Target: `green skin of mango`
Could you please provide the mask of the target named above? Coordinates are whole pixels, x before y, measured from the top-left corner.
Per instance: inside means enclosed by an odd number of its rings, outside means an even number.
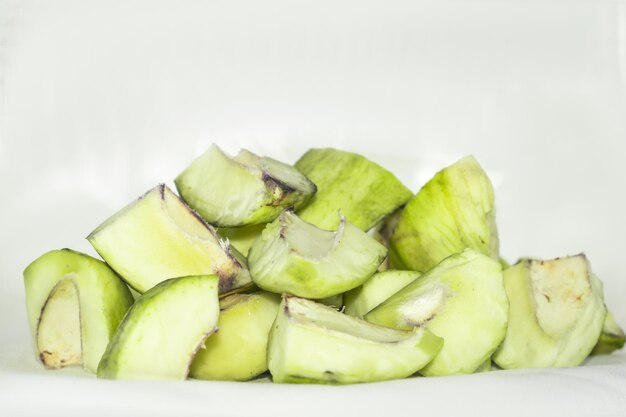
[[[294,167],[266,157],[262,158],[244,149],[236,156],[231,158],[214,144],[204,154],[199,157],[175,179],[176,186],[182,198],[210,224],[221,227],[239,227],[266,223],[272,221],[286,208],[298,208],[308,201],[316,190],[316,186]]]
[[[294,297],[284,297],[276,320],[271,330],[268,351],[268,364],[274,383],[300,383],[343,384],[380,381],[404,378],[417,372],[433,358],[441,348],[443,341],[425,329],[416,329],[409,331],[401,331],[373,325],[356,318],[341,313],[329,307],[307,300]]]
[[[99,365],[97,373],[99,378],[116,379],[166,380],[181,380],[187,377],[191,361],[208,336],[216,331],[219,317],[218,284],[218,277],[214,275],[204,275],[174,278],[162,282],[139,297],[127,313],[108,346]]]
[[[390,252],[393,256],[394,268],[404,268],[424,272],[430,269],[449,256],[466,248],[470,248],[498,260],[499,243],[495,219],[494,192],[490,181],[485,173],[474,157],[469,156],[438,172],[407,204],[403,211],[390,241]]]
[[[122,280],[104,263],[88,255],[68,249],[50,251],[33,261],[24,271],[24,278],[27,313],[32,336],[37,347],[37,332],[42,310],[55,286],[62,280],[70,280],[76,286],[79,298],[82,347],[82,361],[84,369],[90,372],[95,372],[105,349],[126,312],[133,302],[132,295]],[[37,351],[38,356],[42,353]]]
[[[410,284],[403,288],[365,316],[366,320],[373,323],[400,329],[409,329],[415,326],[423,326],[436,335],[443,338],[445,342],[441,351],[433,361],[420,372],[425,376],[434,376],[473,373],[486,361],[501,343],[506,332],[508,316],[508,303],[504,287],[500,263],[471,249],[451,256]]]
[[[503,272],[507,295],[510,301],[510,313],[509,324],[505,339],[492,358],[501,369],[563,367],[580,365],[591,352],[601,333],[606,311],[603,300],[602,284],[591,272],[584,255],[547,261],[524,260]],[[574,286],[574,282],[580,284],[578,273],[582,273],[586,281],[584,286]],[[538,310],[539,303],[543,303],[546,309],[552,309],[551,305],[562,306],[557,310]],[[542,269],[546,270],[546,274],[533,280],[533,274]],[[572,266],[562,266],[568,261]],[[539,289],[541,284],[546,290]]]
[[[221,308],[218,326],[220,330],[206,340],[203,348],[198,351],[191,365],[189,377],[198,379],[247,381],[267,371],[267,348],[269,333],[277,314],[281,296],[265,292],[259,292],[252,294],[234,294],[221,300],[220,304]]]
[[[137,292],[142,293],[168,278],[194,275],[217,274],[220,278],[220,293],[224,294],[232,291],[245,289],[250,286],[251,280],[243,255],[220,239],[214,229],[205,222],[165,185],[161,184],[151,190],[138,200],[120,211],[104,222],[88,236],[88,240],[105,261]]]
[[[302,219],[326,230],[335,230],[340,223],[336,215],[339,210],[346,216],[347,220],[362,230],[368,230],[411,198],[413,194],[390,172],[360,155],[330,148],[324,149],[312,149],[307,152],[296,162],[295,167],[317,185],[317,192],[309,202],[297,212]]]
[[[277,219],[268,225],[250,249],[248,262],[253,281],[259,288],[276,293],[287,293],[311,299],[320,299],[337,295],[361,285],[374,273],[386,256],[386,248],[355,226],[347,222],[342,224],[337,232],[324,231],[302,221],[293,213],[286,211]],[[332,240],[332,247],[327,248],[326,253],[318,258],[301,253],[293,246],[294,242],[289,237],[291,228],[298,228],[298,236],[293,238],[303,245],[315,246],[319,240]]]

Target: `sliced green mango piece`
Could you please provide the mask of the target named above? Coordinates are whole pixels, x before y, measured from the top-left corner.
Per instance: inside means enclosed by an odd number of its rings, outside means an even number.
[[[268,352],[268,365],[274,382],[283,383],[309,383],[342,384],[387,380],[407,377],[418,371],[430,361],[441,348],[443,341],[425,329],[419,328],[408,331],[396,330],[370,324],[364,321],[341,313],[330,307],[309,300],[288,296],[283,298],[276,321],[271,331]]]
[[[626,336],[611,312],[607,310],[607,313],[603,325],[601,334],[594,348],[591,353],[593,355],[597,355],[608,354],[616,350],[622,349],[626,340]]]
[[[223,239],[227,239],[232,247],[233,247],[245,256],[247,256],[250,248],[254,242],[260,235],[266,225],[264,222],[263,224],[247,226],[236,228],[218,228],[217,232]]]
[[[133,302],[132,295],[122,280],[104,263],[88,255],[67,249],[49,251],[34,261],[24,270],[24,278],[27,313],[36,353],[45,366],[49,368],[58,368],[69,365],[82,364],[85,370],[95,372],[104,351],[124,315]]]
[[[411,198],[413,194],[392,173],[360,155],[330,148],[324,149],[312,149],[307,152],[296,162],[295,167],[317,185],[317,192],[306,206],[298,211],[298,215],[304,220],[326,230],[334,230],[340,225],[336,214],[339,210],[346,216],[347,220],[363,230],[368,230]]]
[[[349,315],[361,318],[394,294],[406,286],[420,277],[421,273],[414,271],[406,271],[389,270],[376,273],[361,286],[347,292],[344,297],[345,303],[345,313]]]
[[[186,379],[193,357],[208,337],[217,330],[219,312],[218,289],[218,277],[214,275],[204,275],[169,279],[160,283],[139,297],[126,315],[106,350],[99,365],[97,373],[99,378],[118,379],[140,379],[144,380],[159,379]]]
[[[221,294],[250,287],[251,281],[244,257],[216,234],[215,229],[205,222],[165,185],[161,184],[148,192],[138,200],[120,211],[104,222],[88,236],[88,240],[105,261],[136,291],[143,293],[162,281],[170,278],[193,275],[216,274],[220,277],[219,288]]]
[[[360,285],[372,275],[386,256],[386,248],[355,226],[348,222],[342,217],[339,227],[336,232],[322,230],[311,224],[303,221],[291,211],[286,211],[277,219],[268,225],[252,246],[248,256],[248,261],[253,281],[259,288],[276,293],[288,293],[306,298],[321,299],[342,293]]]
[[[395,294],[365,316],[367,321],[377,324],[402,329],[409,329],[417,326],[427,328],[446,342],[437,357],[420,372],[427,376],[473,373],[486,361],[501,343],[506,332],[508,315],[508,304],[503,282],[501,267],[498,261],[471,249],[467,249],[449,257]]]
[[[280,302],[280,296],[265,292],[258,292],[251,294],[234,294],[220,300],[219,331],[206,340],[203,348],[198,351],[191,365],[189,376],[193,378],[213,380],[232,380],[245,381],[253,378],[267,370],[267,348],[269,333],[276,316]]]
[[[582,363],[592,350],[601,333],[606,313],[601,282],[592,274],[590,266],[585,256],[581,254],[547,261],[526,259],[504,271],[505,288],[510,302],[510,319],[505,339],[493,358],[496,364],[503,369],[557,367],[576,366]]]
[[[268,157],[260,157],[246,150],[242,150],[234,157],[227,156],[218,146],[213,144],[175,179],[176,186],[183,199],[208,222],[216,226],[225,227],[235,227],[265,223],[272,221],[286,208],[298,208],[312,197],[317,187],[294,167]]]
[[[491,182],[474,157],[469,156],[440,171],[408,202],[401,215],[390,242],[390,252],[396,256],[401,267],[424,272],[435,266],[445,258],[466,248],[470,248],[498,260],[499,244],[495,218],[494,194]]]

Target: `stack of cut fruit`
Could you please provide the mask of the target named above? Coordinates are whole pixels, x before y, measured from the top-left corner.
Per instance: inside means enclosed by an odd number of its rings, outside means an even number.
[[[232,158],[213,145],[174,180],[180,196],[161,184],[98,226],[87,238],[105,262],[68,249],[49,251],[29,265],[24,272],[28,316],[38,357],[48,369],[78,364],[106,379],[171,379],[250,380],[269,371],[274,382],[324,383],[337,384],[389,380],[415,375],[438,376],[503,369],[578,366],[591,354],[608,353],[624,346],[625,335],[605,307],[602,285],[583,254],[551,260],[522,259],[510,267],[500,258],[492,184],[474,157],[467,157],[439,171],[415,196],[390,172],[360,155],[333,149],[312,149],[293,166],[243,150]]]

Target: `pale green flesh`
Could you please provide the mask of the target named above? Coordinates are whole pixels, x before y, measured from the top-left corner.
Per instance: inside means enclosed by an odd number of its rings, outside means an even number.
[[[428,363],[441,347],[443,341],[424,329],[415,329],[411,331],[401,331],[373,325],[341,313],[329,307],[307,300],[291,297],[285,297],[280,307],[278,316],[270,334],[268,357],[268,365],[274,382],[303,382],[341,384],[387,380],[407,377],[415,373]]]
[[[576,366],[582,363],[592,350],[600,335],[606,314],[601,283],[591,272],[584,254],[547,261],[524,260],[504,272],[505,285],[510,304],[510,319],[505,339],[493,358],[496,364],[503,369]]]
[[[260,157],[244,149],[236,156],[231,158],[214,144],[205,153],[198,158],[176,178],[175,184],[183,199],[209,223],[222,227],[237,227],[271,222],[286,208],[291,207],[298,208],[308,200],[315,192],[316,186],[294,167],[266,157]]]
[[[205,223],[166,186],[160,184],[139,199],[110,218],[89,235],[88,240],[111,267],[123,277],[136,290],[141,294],[166,279],[183,276],[211,274],[217,274],[220,279],[220,293],[224,293],[250,285],[251,281],[243,256],[220,239],[213,228]]]
[[[445,343],[441,351],[431,363],[420,372],[427,376],[472,373],[489,358],[502,341],[506,331],[508,315],[508,304],[503,282],[500,263],[469,248],[462,252],[449,257],[416,280],[399,291],[365,316],[365,320],[378,324],[403,329],[408,329],[415,326],[423,326],[444,339]]]
[[[296,162],[295,167],[317,185],[317,192],[308,204],[298,211],[298,215],[304,220],[326,230],[335,230],[340,223],[336,215],[339,210],[346,216],[347,220],[363,230],[368,230],[411,198],[412,194],[392,173],[360,155],[330,148],[325,149],[312,149],[307,152]]]
[[[72,343],[71,351],[76,351],[76,320],[79,320],[81,345],[81,361],[85,370],[95,372],[104,351],[122,318],[133,302],[132,295],[121,279],[104,263],[87,255],[67,249],[49,251],[31,263],[24,271],[24,278],[27,314],[37,356],[41,358],[41,348],[50,351],[50,333],[59,332],[51,339],[62,338]],[[56,288],[64,306],[46,307],[46,302],[55,299],[53,291]],[[73,302],[72,287],[68,287],[70,282],[75,287],[79,302],[78,308]],[[60,291],[57,286],[60,281],[64,282]],[[42,311],[47,316],[42,318]]]
[[[234,294],[220,301],[221,310],[218,325],[219,331],[206,340],[203,347],[198,351],[191,365],[189,376],[193,378],[213,380],[232,380],[245,381],[267,371],[267,347],[269,332],[277,314],[280,299],[279,295],[263,292],[249,294]]]
[[[389,270],[376,273],[361,286],[354,289],[346,293],[344,298],[345,306],[345,313],[352,316],[361,318],[394,294],[421,276],[420,272],[412,271],[404,271]]]
[[[141,296],[128,312],[104,354],[97,371],[99,378],[122,379],[185,379],[192,359],[207,337],[216,330],[219,316],[218,287],[218,278],[214,275],[175,278],[162,282]]]
[[[610,311],[607,311],[601,334],[591,354],[596,355],[608,354],[616,350],[622,349],[626,341],[626,336]]]
[[[40,359],[46,368],[55,369],[70,365],[80,364],[82,360],[80,313],[79,299],[76,286],[71,279],[61,279],[53,289],[42,311],[37,329],[37,343]]]
[[[266,227],[261,236],[251,247],[248,258],[249,267],[254,282],[258,287],[274,293],[288,293],[306,298],[321,299],[342,293],[360,285],[374,273],[386,255],[386,248],[352,224],[342,221],[337,232],[325,231],[301,220],[290,211],[286,211],[277,219]]]
[[[390,252],[398,259],[395,266],[424,272],[435,266],[445,258],[466,248],[471,248],[498,260],[499,244],[495,218],[495,206],[493,189],[489,179],[474,157],[466,157],[437,173],[406,205],[390,241]]]
[[[247,256],[250,248],[254,242],[260,235],[266,225],[264,222],[263,224],[240,227],[241,228],[218,228],[217,232],[222,238],[227,239],[232,247],[233,247],[245,256]]]

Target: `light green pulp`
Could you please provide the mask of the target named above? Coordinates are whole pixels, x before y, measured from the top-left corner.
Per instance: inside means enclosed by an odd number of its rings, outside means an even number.
[[[138,298],[126,315],[108,346],[99,365],[97,373],[99,378],[156,380],[157,379],[186,379],[189,369],[190,363],[206,338],[216,331],[219,317],[218,286],[218,278],[214,275],[205,275],[169,279],[157,285]]]
[[[107,220],[88,236],[88,240],[103,258],[132,288],[141,293],[145,292],[160,282],[170,278],[194,275],[217,274],[220,279],[220,294],[250,286],[251,280],[243,255],[220,239],[213,228],[202,220],[177,196],[167,186],[159,185],[135,202],[120,211]]]
[[[311,299],[320,299],[339,294],[359,286],[373,274],[386,256],[386,248],[355,226],[347,222],[342,222],[336,232],[322,230],[301,220],[293,212],[286,211],[277,219],[266,227],[261,235],[251,247],[248,258],[249,266],[253,281],[258,287],[274,293],[287,293]]]
[[[267,157],[260,157],[244,149],[236,156],[231,158],[215,145],[211,145],[207,151],[199,157],[175,179],[176,186],[183,199],[208,222],[216,226],[225,227],[238,227],[266,223],[272,221],[286,208],[291,207],[298,208],[307,201],[315,192],[316,186],[294,167]]]
[[[283,383],[309,383],[342,384],[387,380],[407,377],[418,371],[428,363],[441,348],[443,341],[425,329],[416,329],[409,331],[396,330],[370,324],[362,320],[348,316],[324,305],[307,300],[294,297],[283,298],[277,318],[271,331],[268,349],[268,365],[274,382]]]
[[[582,363],[592,350],[601,333],[606,314],[601,283],[592,273],[584,254],[547,261],[524,260],[505,271],[504,275],[505,287],[510,303],[510,319],[505,339],[493,357],[494,362],[503,369],[577,366]]]

